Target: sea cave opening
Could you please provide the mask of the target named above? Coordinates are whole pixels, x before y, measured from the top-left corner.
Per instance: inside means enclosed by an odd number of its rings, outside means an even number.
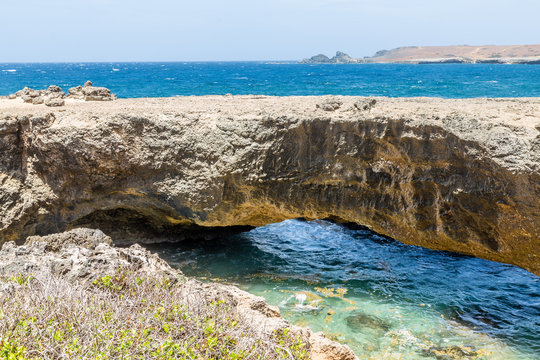
[[[235,285],[248,292],[264,297],[269,304],[278,306],[283,316],[293,323],[324,332],[336,340],[349,345],[359,356],[380,357],[391,352],[411,359],[478,358],[490,353],[490,359],[533,359],[540,349],[534,322],[537,300],[540,296],[537,277],[517,267],[463,255],[403,244],[358,225],[341,223],[335,219],[313,220],[293,219],[260,227],[201,227],[188,222],[172,224],[143,211],[125,208],[96,211],[72,223],[71,227],[87,227],[98,228],[112,236],[117,244],[124,245],[139,242],[188,276],[204,281],[215,281]],[[505,285],[501,287],[493,286],[494,282]]]

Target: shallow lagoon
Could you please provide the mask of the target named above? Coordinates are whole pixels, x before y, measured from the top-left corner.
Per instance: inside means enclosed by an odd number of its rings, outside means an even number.
[[[211,242],[155,245],[149,247],[186,274],[200,279],[232,283],[254,294],[265,297],[270,304],[279,306],[284,317],[296,324],[308,326],[351,346],[361,359],[538,359],[540,346],[540,278],[520,268],[466,256],[405,245],[365,230],[357,230],[326,221],[311,221],[289,220]]]

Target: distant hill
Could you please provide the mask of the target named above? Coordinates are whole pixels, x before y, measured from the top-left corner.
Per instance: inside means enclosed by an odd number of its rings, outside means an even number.
[[[323,64],[352,63],[357,63],[364,62],[360,59],[355,59],[351,57],[347,54],[337,50],[335,57],[330,58],[323,54],[316,55],[308,59],[304,59],[298,62],[300,63],[309,64]]]
[[[474,46],[467,45],[451,46],[418,46],[400,47],[395,49],[378,51],[374,56],[360,59],[355,59],[342,52],[337,52],[333,58],[329,58],[324,55],[318,55],[311,58],[300,61],[300,63],[411,63],[415,64],[432,63],[489,63],[540,64],[540,44],[535,45],[496,45]]]

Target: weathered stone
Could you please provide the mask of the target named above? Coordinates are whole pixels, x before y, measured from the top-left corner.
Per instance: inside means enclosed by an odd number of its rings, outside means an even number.
[[[49,96],[45,98],[44,102],[46,106],[53,107],[57,107],[64,106],[65,104],[65,100],[61,97],[51,97]]]
[[[10,100],[18,98],[17,97],[17,95],[15,94],[12,94],[8,95],[8,97]]]
[[[76,86],[78,87],[73,87],[68,89],[68,97],[75,99],[83,100],[84,99],[84,95],[82,92],[82,86]]]
[[[20,97],[28,91],[31,90],[28,87],[24,87],[24,88],[16,92],[15,95],[18,97]]]
[[[237,226],[242,229],[299,217],[310,219],[325,218],[365,225],[378,232],[402,241],[435,249],[454,251],[519,265],[540,275],[540,131],[540,99],[476,99],[462,100],[377,98],[377,105],[368,112],[353,110],[358,97],[339,97],[343,104],[339,111],[325,112],[316,109],[321,97],[215,97],[136,99],[66,105],[62,111],[38,106],[30,112],[24,105],[0,99],[0,240],[22,240],[29,235],[46,234],[81,226],[98,228],[118,242],[151,241],[176,241],[206,228],[216,230]]]
[[[26,103],[32,103],[34,98],[26,94],[22,94],[24,95],[21,95],[21,99]]]
[[[45,250],[48,251],[57,252],[65,246],[72,244],[90,249],[95,249],[95,247],[101,243],[112,245],[112,239],[104,234],[101,230],[81,228],[79,228],[62,233],[45,236],[32,236],[27,238],[24,245],[45,244]]]
[[[111,94],[109,89],[103,87],[85,86],[82,90],[84,97],[85,101],[109,101],[117,99],[115,95]]]
[[[40,104],[39,100],[34,101],[34,98],[35,99],[41,96],[41,91],[32,89],[25,87],[25,88],[15,93],[17,97],[21,97],[24,102],[27,103],[31,103]]]
[[[342,101],[337,98],[333,97],[331,97],[325,99],[321,102],[316,105],[316,108],[319,108],[325,111],[334,111],[340,108],[343,103]]]
[[[10,95],[10,99],[19,97],[26,103],[31,103],[35,105],[46,103],[44,104],[51,107],[62,106],[65,104],[63,99],[65,95],[61,88],[55,85],[51,85],[45,90],[36,90],[26,87],[23,89],[18,91],[14,94]]]
[[[102,87],[94,87],[90,81],[87,81],[84,85],[84,87],[79,86],[69,89],[68,92],[69,93],[68,97],[75,99],[83,100],[88,101],[109,101],[116,100],[116,95],[112,94],[109,89]]]
[[[32,98],[32,104],[36,105],[39,104],[43,104],[44,102],[44,98],[41,96],[36,97]]]
[[[46,92],[51,93],[60,93],[62,92],[62,88],[58,86],[54,85],[50,85],[46,91]]]
[[[364,99],[360,99],[354,103],[354,107],[356,110],[365,111],[369,111],[374,107],[377,102],[377,100],[373,98],[368,98]]]

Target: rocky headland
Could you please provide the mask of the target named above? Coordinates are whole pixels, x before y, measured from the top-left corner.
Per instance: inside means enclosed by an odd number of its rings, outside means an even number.
[[[308,59],[304,59],[298,62],[304,64],[345,64],[358,63],[362,63],[362,59],[355,59],[351,57],[347,54],[340,51],[337,51],[335,56],[331,58],[323,54],[319,54],[312,57]]]
[[[401,47],[389,50],[381,50],[377,52],[372,56],[357,59],[339,51],[331,58],[321,54],[300,61],[300,63],[314,64],[341,63],[355,64],[360,63],[397,63],[420,64],[434,64],[457,63],[471,64],[476,63],[503,64],[540,64],[540,45],[490,45],[480,46],[461,45],[457,46],[411,46]]]
[[[210,96],[154,99],[121,99],[111,102],[83,102],[69,98],[63,107],[53,108],[25,103],[19,99],[0,101],[0,240],[22,242],[29,236],[50,234],[83,226],[100,229],[119,244],[181,240],[185,238],[209,239],[225,232],[236,232],[291,218],[326,219],[359,224],[403,242],[436,249],[453,251],[517,265],[540,275],[540,100],[535,98],[449,100],[426,98],[292,97],[235,96]]]

